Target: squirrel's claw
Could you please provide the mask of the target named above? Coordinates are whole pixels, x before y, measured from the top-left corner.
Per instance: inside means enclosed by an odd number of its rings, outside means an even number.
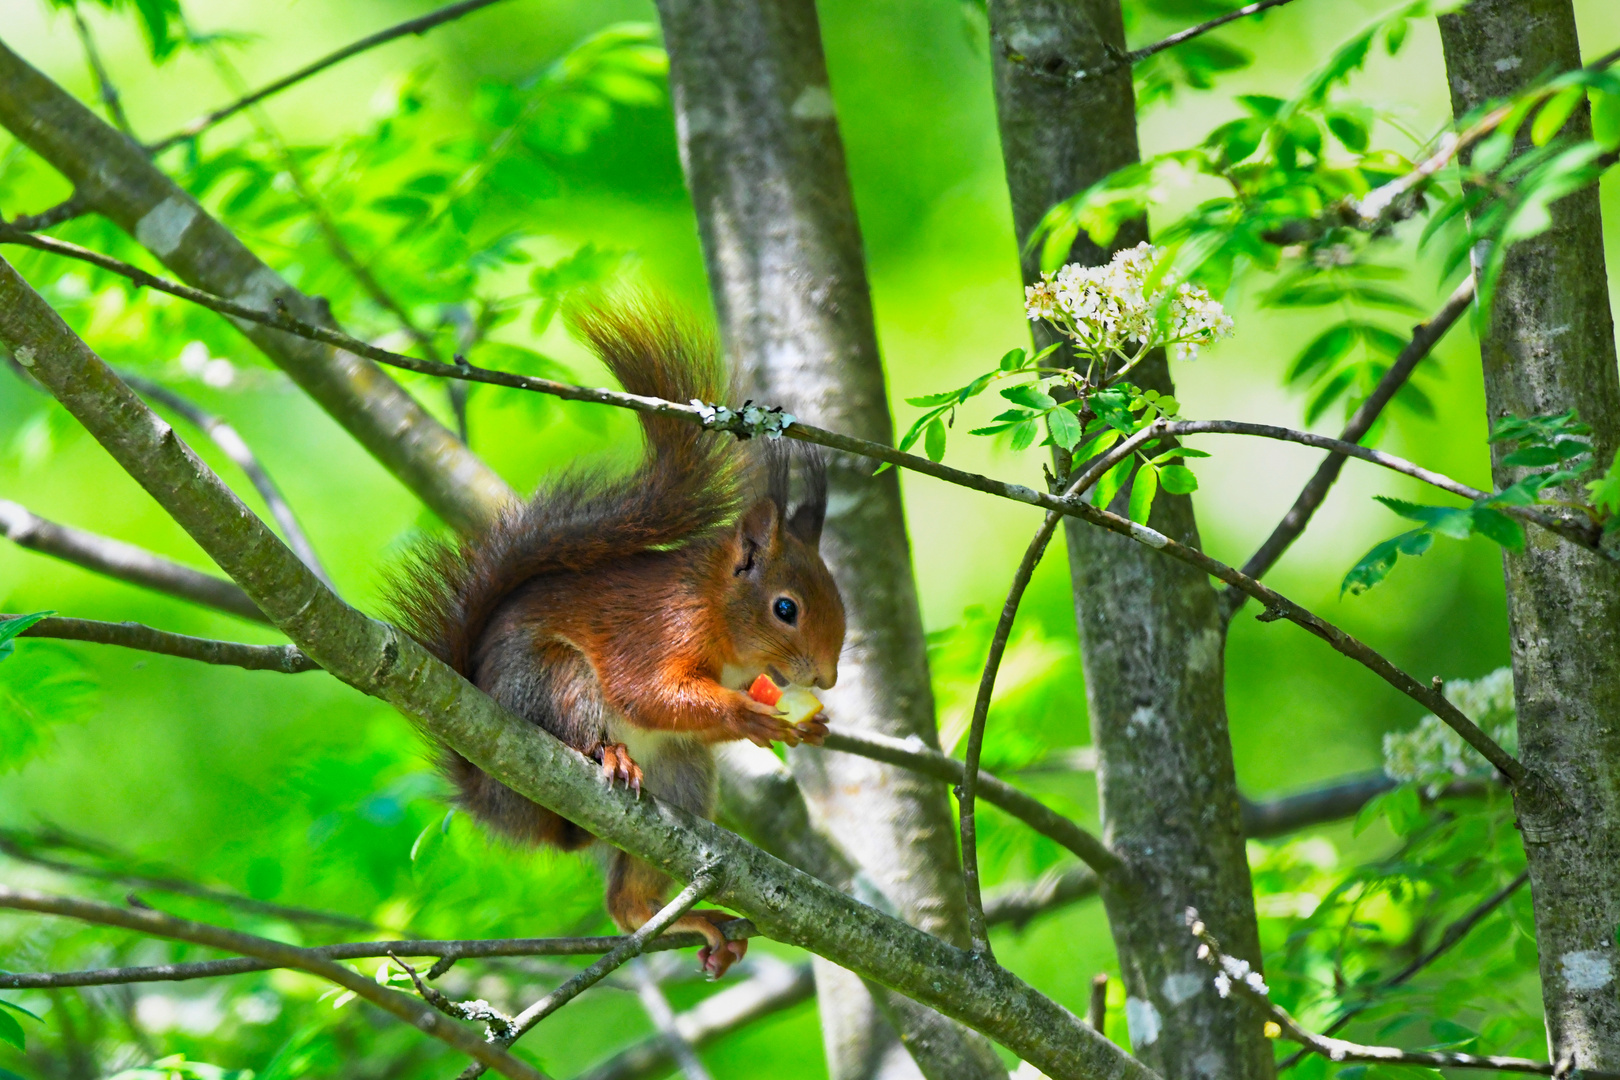
[[[622,780],[626,790],[634,790],[639,798],[644,778],[643,770],[631,759],[628,749],[622,744],[612,744],[604,743],[598,747],[593,755],[602,765],[603,774],[610,788],[615,786],[616,781]]]

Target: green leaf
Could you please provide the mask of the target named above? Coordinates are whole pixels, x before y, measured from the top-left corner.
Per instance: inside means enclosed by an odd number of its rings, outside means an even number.
[[[1550,465],[1556,465],[1591,451],[1591,445],[1583,440],[1564,439],[1550,445],[1533,443],[1505,456],[1502,463],[1507,465],[1539,467]]]
[[[1153,502],[1159,487],[1159,470],[1151,465],[1143,465],[1136,473],[1133,483],[1128,508],[1128,515],[1131,520],[1143,524],[1148,522]]]
[[[1055,408],[1057,401],[1034,384],[1020,384],[1005,388],[1000,392],[1003,397],[1017,404],[1040,410]]]
[[[15,648],[15,638],[30,627],[55,614],[55,611],[44,611],[0,620],[0,662],[12,654]],[[8,1004],[0,1000],[0,1005]]]
[[[1536,147],[1545,146],[1563,127],[1578,105],[1586,98],[1587,90],[1583,85],[1573,85],[1562,90],[1544,104],[1536,115],[1531,127],[1531,141]]]
[[[1290,383],[1299,381],[1322,367],[1330,365],[1347,355],[1359,337],[1355,322],[1343,322],[1326,329],[1305,346],[1290,365],[1284,379]]]
[[[1126,434],[1134,433],[1134,418],[1131,411],[1131,395],[1121,387],[1114,387],[1091,395],[1089,399],[1090,407],[1104,423]]]
[[[920,407],[929,407],[947,404],[956,403],[963,392],[959,389],[944,392],[905,398],[904,401],[908,404]]]
[[[1096,506],[1106,508],[1111,504],[1115,497],[1129,480],[1134,460],[1132,456],[1127,456],[1110,468],[1098,481],[1093,490],[1093,501]]]
[[[26,1038],[21,1024],[8,1012],[0,1010],[0,1040],[13,1046],[19,1050],[26,1050]]]
[[[1022,451],[1031,445],[1038,433],[1038,426],[1036,420],[1027,420],[1018,424],[1013,430],[1011,441],[1011,448],[1015,451]]]
[[[1047,426],[1053,443],[1067,450],[1071,450],[1080,442],[1082,435],[1081,425],[1074,415],[1066,409],[1056,408],[1046,414]]]
[[[24,1007],[15,1003],[0,998],[0,1008],[7,1009],[20,1013],[31,1018],[36,1021],[43,1023],[43,1020],[39,1015]]]
[[[1525,537],[1523,527],[1518,521],[1499,511],[1483,507],[1476,507],[1471,511],[1473,530],[1495,541],[1503,547],[1512,550],[1522,550],[1525,544]]]
[[[925,447],[925,452],[928,459],[936,463],[942,460],[945,452],[947,434],[945,426],[942,420],[937,417],[931,421],[926,430]]]
[[[998,365],[998,371],[1007,372],[1016,370],[1024,365],[1027,355],[1025,350],[1021,348],[1015,348],[1005,353]]]
[[[1375,499],[1399,515],[1422,523],[1434,532],[1456,539],[1467,539],[1474,530],[1474,520],[1472,510],[1468,509],[1434,506],[1412,503],[1407,501],[1379,495]]]
[[[1381,582],[1394,567],[1401,554],[1416,556],[1423,554],[1432,544],[1433,535],[1425,528],[1405,533],[1374,546],[1346,575],[1341,585],[1341,597],[1347,592],[1357,596]]]
[[[1165,490],[1173,494],[1189,494],[1198,489],[1198,480],[1192,470],[1184,465],[1164,465],[1161,470],[1160,481]]]
[[[949,406],[944,406],[930,411],[917,419],[902,439],[897,448],[902,451],[908,451],[922,435],[928,424],[948,410]]]

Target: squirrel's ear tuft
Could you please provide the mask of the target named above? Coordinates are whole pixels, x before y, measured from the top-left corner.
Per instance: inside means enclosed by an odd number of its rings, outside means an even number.
[[[819,547],[828,505],[828,485],[824,458],[819,452],[807,452],[801,456],[803,467],[801,473],[803,484],[800,500],[787,521],[787,531],[813,549]]]
[[[736,538],[737,556],[733,575],[740,576],[753,572],[760,567],[762,557],[774,557],[780,546],[779,534],[781,519],[778,507],[774,500],[767,498],[754,503],[738,521]]]

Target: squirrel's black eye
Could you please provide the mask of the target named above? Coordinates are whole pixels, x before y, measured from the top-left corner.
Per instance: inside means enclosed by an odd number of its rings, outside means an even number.
[[[788,597],[780,597],[773,603],[773,613],[781,621],[791,626],[796,624],[799,611],[797,603]]]

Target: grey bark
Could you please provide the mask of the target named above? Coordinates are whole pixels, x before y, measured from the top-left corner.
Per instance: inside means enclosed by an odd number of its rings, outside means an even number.
[[[68,179],[88,206],[125,230],[184,281],[209,292],[269,312],[278,299],[294,317],[323,326],[334,325],[324,303],[292,288],[148,159],[140,149],[4,45],[0,43],[0,123]],[[503,481],[372,362],[355,355],[256,324],[233,323],[412,492],[450,524],[462,530],[487,520],[514,495]]]
[[[229,581],[173,562],[138,547],[43,519],[19,504],[0,499],[0,533],[23,548],[52,556],[122,581],[150,588],[257,622],[270,621],[239,587]]]
[[[749,917],[767,936],[803,947],[991,1036],[1057,1080],[1148,1080],[1158,1075],[1089,1029],[1080,1019],[1001,968],[976,963],[966,952],[859,902],[748,844],[725,830],[667,803],[602,788],[598,765],[502,708],[402,633],[357,611],[332,593],[68,327],[7,263],[0,259],[0,340],[309,657],[356,689],[384,700],[506,785],[682,881],[718,864],[724,877],[713,899]]]
[[[1620,997],[1614,981],[1620,964],[1615,937],[1620,918],[1620,673],[1620,566],[1556,538],[1531,533],[1524,551],[1504,555],[1521,758],[1527,767],[1549,777],[1579,813],[1573,828],[1524,831],[1539,948],[1541,979],[1552,1061],[1573,1056],[1576,1068],[1620,1069]],[[1599,467],[1607,467],[1620,443],[1620,388],[1607,286],[1598,191],[1594,186],[1554,204],[1552,229],[1509,252],[1481,348],[1489,419],[1552,414],[1574,407],[1590,426]],[[1480,0],[1440,22],[1454,112],[1460,116],[1484,100],[1513,93],[1550,68],[1569,69],[1581,63],[1575,21],[1570,0]],[[1502,465],[1505,447],[1493,446],[1493,477],[1498,487],[1513,483],[1525,470]],[[1569,129],[1582,134],[1591,130],[1584,100]]]
[[[1231,951],[1259,967],[1260,951],[1224,705],[1223,626],[1215,593],[1203,573],[1073,518],[1066,527],[1106,844],[1134,864],[1141,882],[1136,888],[1104,881],[1102,889],[1128,995],[1127,1016],[1136,1052],[1167,1077],[1270,1077],[1274,1071],[1272,1049],[1244,1005],[1214,994],[1185,929],[1183,912],[1193,905]],[[998,116],[1017,235],[1022,246],[1048,208],[1138,157],[1133,90],[1128,67],[1077,80],[1060,76],[1108,65],[1106,46],[1124,50],[1119,0],[991,0],[989,7]],[[1153,510],[1151,528],[1193,547],[1199,542],[1190,500],[1161,493]],[[1143,364],[1135,381],[1167,393],[1173,388],[1162,355]],[[1069,258],[1094,265],[1110,257],[1082,232]],[[1117,241],[1125,246],[1146,238],[1145,222],[1125,227]],[[1022,268],[1026,282],[1038,278],[1038,256],[1026,253]]]
[[[660,0],[681,155],[696,211],[721,333],[747,391],[812,422],[887,444],[893,437],[859,231],[812,0]],[[897,476],[892,469],[874,478],[869,461],[835,453],[828,464],[832,498],[822,548],[846,598],[849,634],[838,686],[825,697],[834,723],[854,724],[899,737],[916,735],[937,748],[933,698]],[[791,755],[794,773],[820,816],[907,921],[954,944],[966,943],[966,918],[948,798],[941,786],[907,771],[853,756],[810,751]],[[883,1042],[858,987],[841,979],[819,966],[830,1065],[837,1080],[882,1076]],[[1006,1075],[979,1041],[963,1036],[956,1066],[950,1080]]]

